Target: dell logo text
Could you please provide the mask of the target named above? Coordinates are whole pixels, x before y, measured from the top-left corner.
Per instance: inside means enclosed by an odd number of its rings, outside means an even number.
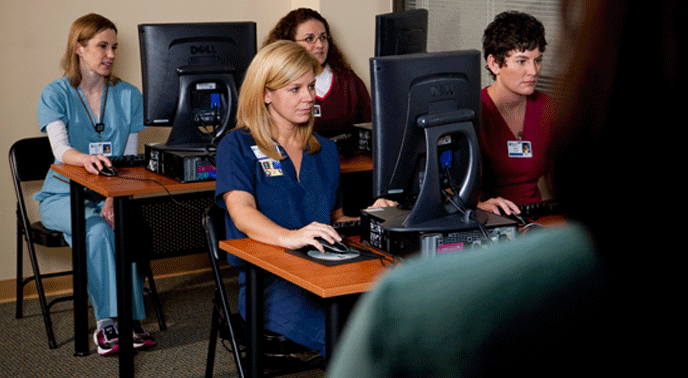
[[[208,45],[192,46],[194,45],[190,46],[190,50],[191,54],[217,54],[217,52],[214,45]]]

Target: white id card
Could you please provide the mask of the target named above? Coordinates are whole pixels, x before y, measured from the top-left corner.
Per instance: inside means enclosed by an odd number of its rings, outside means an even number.
[[[532,146],[531,142],[518,140],[519,141],[507,141],[508,147],[508,156],[514,158],[532,158],[533,154],[532,153]]]
[[[112,156],[112,143],[110,142],[95,142],[89,144],[89,154],[92,155],[96,155],[101,154],[108,157]]]

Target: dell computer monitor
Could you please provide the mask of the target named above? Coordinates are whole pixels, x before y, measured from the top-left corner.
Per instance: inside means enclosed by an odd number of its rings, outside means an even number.
[[[375,57],[426,52],[428,23],[428,12],[425,8],[412,10],[376,15],[375,44]]]
[[[148,126],[172,126],[166,145],[171,148],[187,149],[204,148],[210,144],[216,144],[227,131],[234,127],[238,89],[248,66],[256,53],[256,24],[252,22],[224,22],[220,23],[192,23],[146,24],[138,25],[142,73],[142,89],[144,101],[144,124]]]
[[[395,199],[402,203],[407,203],[411,212],[404,225],[410,227],[452,214],[461,208],[474,210],[477,203],[477,191],[480,181],[480,156],[479,141],[481,118],[480,83],[480,52],[476,50],[428,53],[370,58],[372,100],[373,178],[373,196]],[[455,193],[454,198],[449,201],[451,193]]]

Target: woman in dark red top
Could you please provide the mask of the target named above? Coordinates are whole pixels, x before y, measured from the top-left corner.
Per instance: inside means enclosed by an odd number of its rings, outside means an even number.
[[[363,82],[353,71],[343,54],[339,49],[331,36],[328,23],[318,12],[307,8],[300,8],[292,11],[282,18],[272,30],[264,42],[264,46],[278,40],[291,40],[300,44],[316,57],[323,67],[323,72],[316,77],[316,101],[314,111],[314,132],[329,138],[351,132],[351,126],[356,123],[371,122],[371,102],[369,94]]]
[[[538,185],[539,179],[544,176],[548,165],[545,153],[549,144],[551,124],[554,117],[554,102],[551,97],[535,89],[542,66],[542,57],[546,44],[543,25],[535,18],[525,13],[509,11],[499,14],[485,30],[483,38],[483,48],[488,70],[495,82],[481,91],[482,113],[481,146],[483,157],[483,172],[481,198],[478,207],[484,210],[499,213],[500,209],[506,214],[519,213],[517,205],[539,202],[542,198]]]

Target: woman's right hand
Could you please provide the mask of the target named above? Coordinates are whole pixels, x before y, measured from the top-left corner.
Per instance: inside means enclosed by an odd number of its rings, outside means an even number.
[[[512,201],[499,197],[495,198],[491,198],[483,202],[479,202],[477,206],[481,210],[494,213],[494,214],[501,215],[500,210],[501,209],[503,213],[508,216],[513,213],[520,214],[520,209]]]
[[[101,154],[95,155],[88,155],[84,154],[85,156],[82,162],[83,167],[89,172],[93,174],[98,174],[101,169],[106,165],[111,167],[111,164],[108,158]]]
[[[321,252],[324,252],[323,245],[314,238],[319,237],[330,243],[339,242],[343,239],[331,225],[315,222],[313,222],[308,225],[299,229],[289,231],[280,242],[280,245],[288,249],[298,249],[309,245],[312,246]]]
[[[61,160],[66,164],[83,167],[87,172],[94,174],[98,174],[100,169],[102,169],[104,165],[111,166],[111,163],[107,157],[101,154],[93,155],[82,153],[73,148],[71,148],[64,152]]]

